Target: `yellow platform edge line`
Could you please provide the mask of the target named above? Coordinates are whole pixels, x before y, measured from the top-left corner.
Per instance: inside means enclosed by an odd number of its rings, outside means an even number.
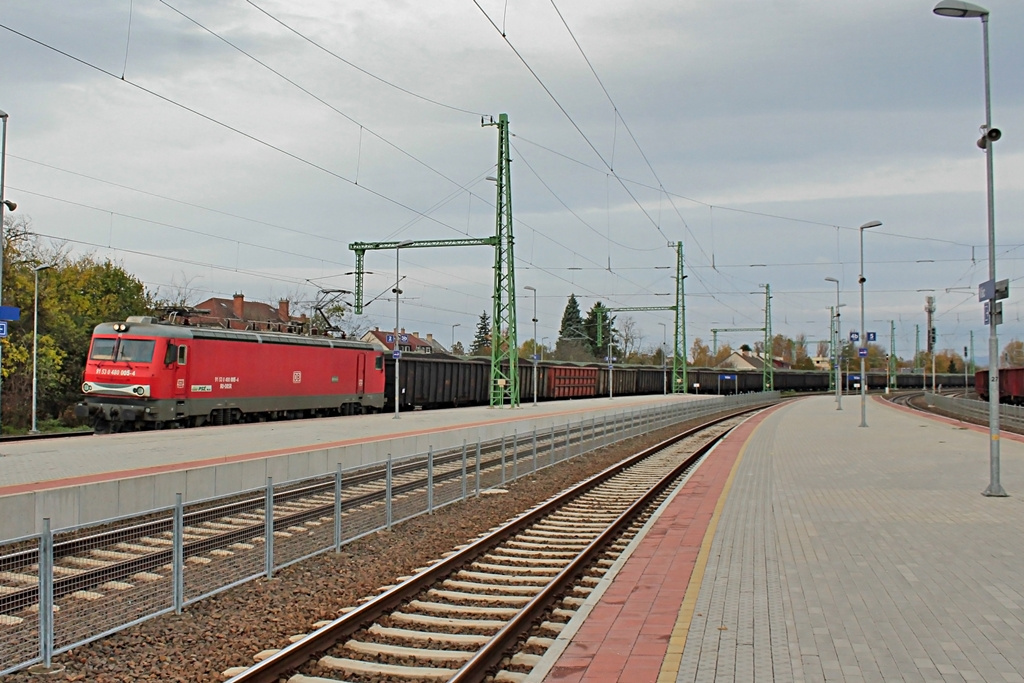
[[[673,683],[677,680],[688,633],[696,607],[697,600],[720,517],[735,477],[749,443],[764,423],[763,419],[754,429],[741,448],[717,503],[702,542],[670,639],[670,651],[664,659],[656,683]]]

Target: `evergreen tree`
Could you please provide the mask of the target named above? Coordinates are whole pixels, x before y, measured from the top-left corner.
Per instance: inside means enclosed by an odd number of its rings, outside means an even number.
[[[608,311],[603,308],[602,302],[598,301],[588,312],[587,316],[583,323],[587,347],[594,356],[602,359],[608,355],[608,349],[609,341],[616,331],[614,327],[615,318],[608,315]],[[600,310],[600,316],[602,337],[600,347],[597,342],[598,314]],[[622,356],[619,347],[612,344],[612,356]]]
[[[491,346],[491,323],[488,315],[485,310],[480,317],[476,329],[475,335],[470,348],[470,355],[489,355]]]
[[[586,336],[582,317],[579,306],[574,294],[571,294],[563,314],[555,351],[553,356],[559,360],[580,361],[588,361],[593,359]]]
[[[559,344],[563,341],[579,341],[586,338],[583,321],[579,306],[574,294],[571,294],[563,313],[559,335]]]

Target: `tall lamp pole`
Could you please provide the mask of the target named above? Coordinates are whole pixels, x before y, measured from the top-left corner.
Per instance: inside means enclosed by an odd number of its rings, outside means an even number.
[[[455,336],[455,328],[462,325],[460,323],[452,324],[451,339],[451,343],[450,350],[454,350]]]
[[[393,337],[394,341],[394,394],[395,410],[394,419],[400,419],[400,374],[399,372],[401,351],[399,341],[399,331],[400,327],[399,316],[399,306],[401,290],[400,285],[400,249],[413,243],[411,240],[406,240],[396,244],[396,282],[394,290],[396,307],[395,328]]]
[[[985,111],[985,123],[978,146],[986,152],[989,279],[994,288],[996,275],[993,162],[992,143],[1000,139],[1001,131],[991,126],[991,104],[988,27],[989,11],[977,5],[959,0],[942,0],[932,9],[936,15],[958,18],[980,18],[983,32]],[[989,317],[989,380],[990,484],[982,493],[986,496],[1003,497],[1007,495],[1000,482],[1000,458],[999,371],[997,325],[996,311],[991,310]],[[995,306],[994,300],[989,303],[994,310]]]
[[[667,396],[667,358],[666,354],[667,334],[667,324],[659,322],[658,324],[663,327],[663,342],[661,347],[663,364],[663,394]]]
[[[31,434],[37,434],[37,363],[38,331],[38,303],[39,273],[44,270],[51,268],[53,264],[46,264],[34,267],[34,298],[33,321],[33,337],[32,392],[32,409]]]
[[[8,209],[13,212],[16,208],[16,203],[6,199],[4,195],[6,162],[6,143],[8,114],[0,109],[0,122],[2,122],[2,141],[0,141],[0,304],[2,304],[3,251],[4,243],[3,235],[4,231],[3,227],[4,209]],[[2,431],[2,410],[0,410],[0,431]],[[2,356],[0,356],[0,367],[2,367]]]
[[[860,350],[861,418],[860,427],[867,427],[866,416],[866,388],[867,382],[866,369],[867,336],[865,325],[864,284],[866,280],[864,276],[863,240],[864,230],[882,225],[881,221],[871,221],[860,226],[859,230],[860,240],[860,276],[859,274],[861,327],[860,332]]]
[[[836,289],[836,308],[834,309],[835,323],[835,338],[833,346],[834,366],[837,410],[842,410],[841,402],[842,390],[841,392],[840,360],[839,348],[842,340],[840,328],[840,304],[839,300],[840,296],[840,281],[836,278],[826,276],[825,280],[835,283]]]
[[[537,341],[537,325],[538,321],[537,314],[537,291],[535,287],[531,286],[525,286],[525,289],[533,292],[533,349],[532,360],[533,368],[532,377],[533,405],[537,407],[537,386],[538,364]]]

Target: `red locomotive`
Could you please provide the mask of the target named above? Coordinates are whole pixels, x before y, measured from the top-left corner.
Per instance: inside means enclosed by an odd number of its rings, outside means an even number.
[[[383,355],[367,343],[273,332],[244,331],[161,323],[152,317],[132,316],[122,323],[102,323],[94,329],[83,385],[84,401],[76,405],[75,415],[92,420],[96,433],[136,429],[194,426],[324,415],[346,415],[380,410],[384,404],[385,375]]]

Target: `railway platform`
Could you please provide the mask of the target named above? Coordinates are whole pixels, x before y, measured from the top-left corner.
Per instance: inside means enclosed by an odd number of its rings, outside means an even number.
[[[860,428],[859,402],[847,400],[839,412],[831,396],[800,399],[765,411],[733,432],[664,506],[648,532],[618,564],[617,573],[600,587],[528,679],[532,683],[763,681],[1024,681],[1024,442],[1005,432],[1001,443],[1003,498],[982,497],[989,478],[988,430],[871,400],[865,428]]]
[[[656,407],[716,399],[711,396],[684,394],[580,399],[525,404],[517,408],[472,407],[441,410],[402,412],[398,421],[393,413],[168,430],[9,443],[0,446],[0,540],[38,532],[43,518],[50,518],[54,528],[93,522],[173,504],[175,493],[182,493],[186,502],[233,493],[263,486],[269,476],[279,483],[331,472],[339,464],[347,468],[369,465],[403,455],[454,447],[464,443],[562,427],[569,423],[638,414]]]

